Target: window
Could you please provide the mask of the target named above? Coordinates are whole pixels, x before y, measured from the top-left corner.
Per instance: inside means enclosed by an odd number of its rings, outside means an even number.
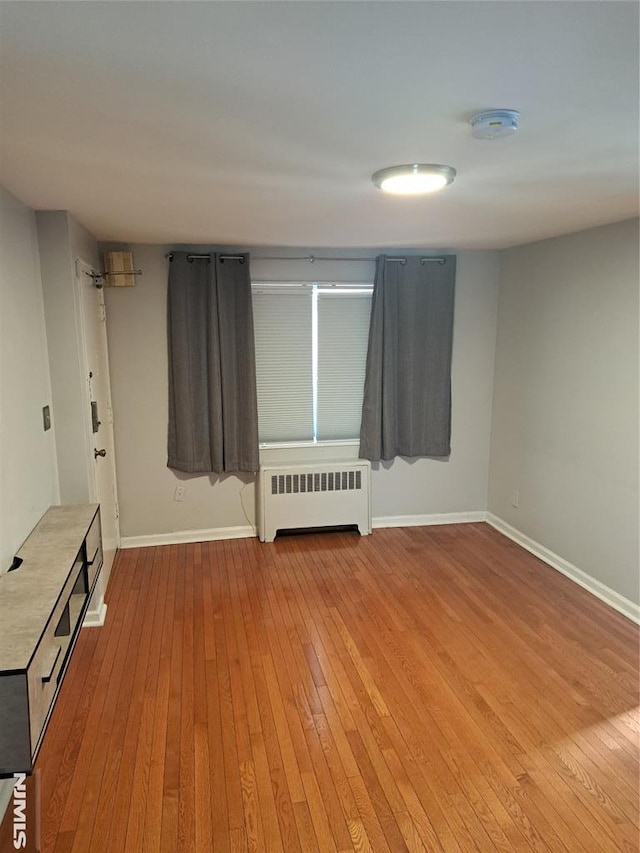
[[[372,285],[304,283],[282,284],[254,283],[253,288],[253,304],[256,357],[259,433],[260,444],[353,440],[359,437],[371,303]]]

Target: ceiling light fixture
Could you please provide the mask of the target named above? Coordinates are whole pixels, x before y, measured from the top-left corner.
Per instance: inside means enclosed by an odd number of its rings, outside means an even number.
[[[470,121],[472,128],[472,134],[474,138],[484,140],[492,140],[505,138],[514,134],[518,127],[519,111],[507,109],[497,109],[479,113],[472,117]]]
[[[387,193],[401,195],[420,195],[440,190],[453,181],[457,171],[451,166],[435,164],[408,164],[381,169],[372,175],[372,181],[376,187]]]

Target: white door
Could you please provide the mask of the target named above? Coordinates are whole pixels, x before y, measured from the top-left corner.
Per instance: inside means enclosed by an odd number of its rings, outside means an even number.
[[[97,288],[90,274],[93,270],[83,262],[77,260],[76,269],[80,300],[81,336],[84,346],[86,393],[86,427],[90,436],[89,442],[90,454],[88,465],[91,499],[100,503],[102,528],[104,561],[101,577],[101,589],[106,590],[111,568],[119,542],[118,508],[114,451],[113,422],[110,387],[104,294],[102,288]]]

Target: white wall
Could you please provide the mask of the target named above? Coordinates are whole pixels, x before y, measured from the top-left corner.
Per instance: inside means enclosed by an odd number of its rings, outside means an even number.
[[[76,258],[96,269],[100,269],[100,259],[96,240],[66,211],[37,211],[36,216],[52,393],[56,423],[56,450],[59,478],[60,502],[64,504],[85,503],[93,500],[91,457],[92,447],[86,429],[87,410],[85,364],[82,348],[83,329],[81,319],[80,294],[76,279]],[[103,541],[105,561],[89,605],[87,619],[94,625],[103,615],[102,604],[115,547],[109,549],[108,524],[103,520]]]
[[[638,366],[639,273],[638,266],[638,220],[629,221],[519,247],[504,252],[500,294],[491,449],[489,509],[496,516],[630,601],[638,603],[638,542],[639,520],[638,489]],[[512,507],[512,493],[519,491],[519,508]]]
[[[107,318],[114,415],[121,532],[123,537],[149,536],[179,531],[245,527],[255,524],[255,494],[252,476],[192,476],[170,471],[166,466],[167,400],[166,298],[168,263],[164,257],[167,247],[140,245],[132,247],[136,266],[144,271],[134,288],[110,288],[106,290]],[[418,460],[411,463],[400,460],[373,472],[373,515],[378,518],[486,510],[493,367],[500,255],[490,251],[466,251],[458,253],[452,377],[453,394],[452,455],[448,461]],[[252,279],[372,281],[374,265],[370,262],[325,263],[253,261]],[[253,254],[331,255],[368,257],[385,250],[358,252],[333,249],[257,250]],[[300,450],[262,452],[264,462],[300,456]],[[187,486],[186,499],[182,504],[173,500],[174,490],[179,482]],[[341,448],[341,458],[357,455],[357,447]],[[312,448],[304,453],[320,452],[335,457],[339,451]]]
[[[14,554],[46,510],[59,501],[54,429],[44,432],[41,407],[51,403],[51,394],[35,214],[0,186],[0,572],[6,571]],[[0,821],[9,801],[12,788],[11,781],[0,782]]]
[[[53,397],[55,401],[56,441],[60,483],[61,503],[82,503],[90,500],[89,476],[87,466],[90,450],[88,446],[85,425],[85,399],[83,395],[83,367],[80,344],[81,336],[79,297],[75,279],[75,259],[78,257],[97,269],[99,258],[96,241],[65,211],[38,211],[36,215],[39,245]]]

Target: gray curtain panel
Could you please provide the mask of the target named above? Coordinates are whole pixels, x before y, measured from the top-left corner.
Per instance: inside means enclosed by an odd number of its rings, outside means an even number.
[[[222,473],[238,471],[255,472],[259,469],[258,430],[252,304],[248,254],[243,256],[244,261],[224,259],[213,253],[209,258],[189,259],[187,253],[174,252],[169,271],[167,316],[169,371],[168,468],[192,473],[209,472]]]
[[[451,366],[456,256],[446,256],[446,263],[422,262],[419,257],[410,257],[403,263],[388,260],[386,256],[377,257],[368,348],[360,439],[360,457],[374,461],[391,459],[396,456],[415,457],[444,457],[450,455],[451,407]]]

